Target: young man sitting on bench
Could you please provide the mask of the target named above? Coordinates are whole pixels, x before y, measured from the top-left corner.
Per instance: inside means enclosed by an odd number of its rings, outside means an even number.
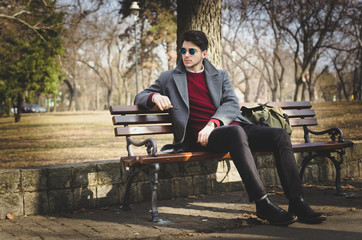
[[[156,105],[163,111],[169,111],[173,128],[174,144],[168,145],[168,150],[172,152],[193,151],[205,151],[222,153],[230,152],[231,157],[245,185],[250,201],[256,203],[256,211],[259,218],[266,220],[271,224],[280,225],[288,225],[294,222],[298,217],[299,221],[307,223],[320,223],[326,220],[325,216],[312,210],[302,196],[302,188],[289,135],[284,129],[264,127],[252,124],[241,115],[239,104],[226,71],[216,69],[206,58],[208,46],[207,36],[202,31],[189,31],[184,33],[181,51],[182,59],[176,68],[162,73],[156,82],[135,97],[135,104],[148,108]],[[274,152],[277,169],[284,192],[289,201],[289,210],[285,211],[274,203],[268,196],[261,181],[251,151],[266,152]]]

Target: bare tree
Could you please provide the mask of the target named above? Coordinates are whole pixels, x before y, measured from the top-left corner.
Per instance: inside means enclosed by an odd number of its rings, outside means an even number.
[[[356,47],[352,56],[353,61],[354,60],[352,65],[354,69],[353,72],[353,81],[352,98],[358,100],[362,100],[362,5],[360,1],[351,2],[348,12],[348,18],[351,21],[347,23],[350,28],[343,28],[343,30],[346,30],[348,35]]]
[[[294,66],[296,89],[295,88],[294,100],[305,100],[304,89],[308,90],[310,100],[314,100],[314,87],[318,78],[315,77],[314,73],[323,51],[330,46],[326,44],[341,27],[344,17],[347,13],[347,4],[350,0],[340,1],[330,1],[324,0],[308,1],[304,0],[300,1],[292,0],[286,1],[260,1],[261,5],[272,18],[278,28],[282,32],[294,55]]]
[[[77,63],[79,56],[79,52],[82,48],[82,47],[89,38],[91,38],[87,30],[84,25],[86,20],[89,15],[93,14],[99,10],[103,4],[103,0],[92,1],[89,5],[83,1],[79,0],[74,0],[70,2],[64,2],[60,3],[59,7],[65,12],[67,12],[65,25],[67,29],[66,34],[64,38],[65,53],[59,58],[61,65],[66,76],[65,84],[68,88],[68,90],[70,97],[69,101],[68,110],[77,110],[77,104],[79,93],[79,81],[81,75],[79,71],[79,66]]]
[[[260,4],[252,1],[226,1],[223,14],[223,54],[228,60],[233,58],[237,61],[225,61],[224,67],[231,72],[235,72],[234,67],[228,66],[235,66],[240,72],[238,81],[234,81],[234,87],[240,89],[244,94],[244,101],[249,101],[252,93],[254,101],[273,101],[286,99],[285,87],[286,83],[286,69],[289,64],[289,57],[285,47],[281,31],[278,31],[275,21],[266,12],[260,11]],[[267,96],[264,92],[271,92],[271,97]],[[229,54],[234,52],[234,57]],[[250,86],[256,86],[251,89]],[[264,93],[262,94],[262,88]]]

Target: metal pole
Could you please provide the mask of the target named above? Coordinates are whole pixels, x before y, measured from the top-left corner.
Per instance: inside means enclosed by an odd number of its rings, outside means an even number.
[[[135,56],[136,72],[136,94],[137,94],[139,90],[138,87],[138,56],[137,47],[136,32],[136,27],[137,17],[135,17],[134,20],[134,32],[135,48]]]

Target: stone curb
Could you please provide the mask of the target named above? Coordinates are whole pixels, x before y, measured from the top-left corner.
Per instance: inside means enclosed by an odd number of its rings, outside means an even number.
[[[0,219],[4,219],[9,212],[16,216],[26,215],[43,214],[65,211],[72,211],[87,208],[99,208],[118,204],[122,201],[126,185],[127,176],[125,168],[120,165],[119,160],[107,160],[87,163],[32,167],[28,168],[8,169],[0,170]],[[185,197],[193,195],[206,195],[216,192],[223,192],[239,190],[243,189],[243,185],[234,165],[230,160],[230,170],[228,174],[227,162],[221,161],[206,161],[200,162],[162,164],[159,177],[158,199],[169,199],[177,197]],[[307,167],[303,181],[322,182],[334,180],[335,176],[335,171],[332,163],[323,159],[317,159]],[[351,149],[346,149],[345,162],[342,166],[342,177],[362,177],[362,143],[358,143]],[[257,156],[256,163],[264,185],[279,185],[279,181],[272,156]],[[141,202],[150,201],[151,191],[147,176],[143,175],[137,176],[132,186],[130,199],[134,202]],[[301,161],[299,154],[296,154],[297,162]]]

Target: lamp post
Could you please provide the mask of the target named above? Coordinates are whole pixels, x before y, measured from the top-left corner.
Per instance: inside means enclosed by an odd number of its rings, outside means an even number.
[[[135,0],[131,5],[130,7],[131,13],[133,17],[134,23],[134,31],[135,49],[135,55],[136,73],[136,94],[137,94],[139,90],[138,87],[138,61],[137,44],[136,35],[137,37],[136,30],[136,25],[140,9],[140,8],[137,2]]]

